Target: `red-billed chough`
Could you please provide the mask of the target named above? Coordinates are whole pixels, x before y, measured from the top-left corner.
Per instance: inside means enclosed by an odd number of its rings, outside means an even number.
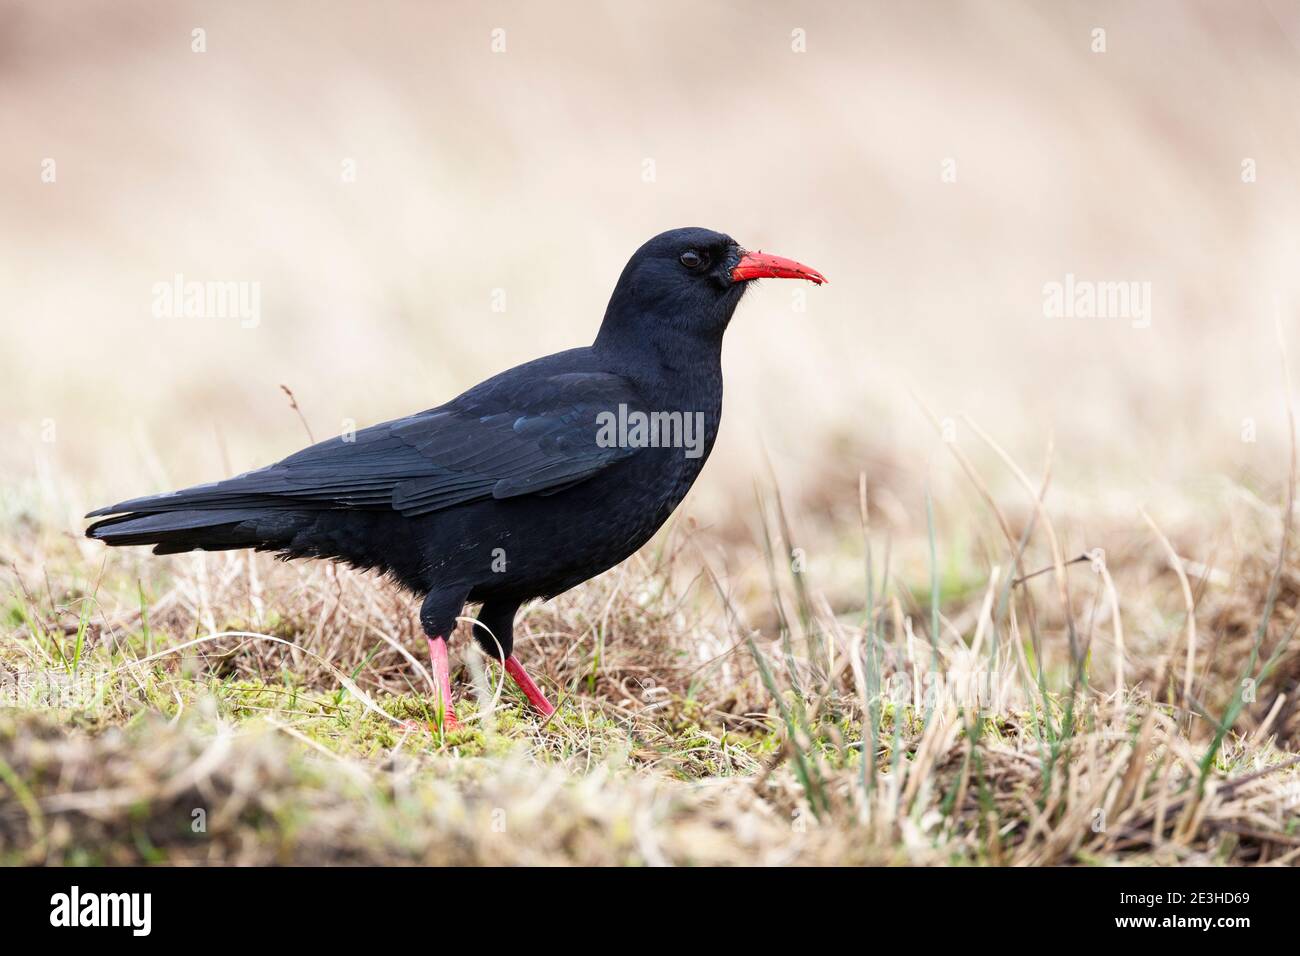
[[[512,654],[514,614],[525,600],[555,596],[626,559],[655,533],[690,489],[715,443],[722,403],[721,345],[724,333],[750,279],[773,277],[826,281],[817,271],[782,257],[745,251],[726,235],[695,227],[664,232],[639,248],[621,273],[594,344],[531,361],[488,379],[439,407],[310,446],[276,464],[223,481],[122,502],[93,512],[87,535],[113,545],[154,545],[154,554],[251,548],[290,557],[330,558],[388,574],[424,600],[419,616],[429,644],[442,718],[453,726],[446,642],[465,603],[482,603],[474,635],[488,655],[499,660],[543,716],[554,709]]]

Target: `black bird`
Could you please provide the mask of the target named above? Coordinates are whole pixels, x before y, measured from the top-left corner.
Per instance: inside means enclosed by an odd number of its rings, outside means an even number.
[[[748,252],[723,233],[685,227],[656,236],[635,252],[618,279],[594,344],[539,358],[489,378],[442,406],[310,446],[273,465],[223,481],[126,501],[92,512],[87,535],[113,546],[154,545],[154,554],[251,548],[290,558],[329,558],[385,573],[424,600],[419,617],[428,640],[438,694],[437,711],[445,726],[454,726],[446,642],[465,603],[482,603],[473,635],[488,655],[500,661],[537,711],[548,717],[554,709],[512,653],[514,614],[527,599],[553,597],[626,559],[653,535],[688,492],[714,446],[722,404],[721,346],[724,333],[750,280],[767,276],[825,282],[817,271],[780,256]]]

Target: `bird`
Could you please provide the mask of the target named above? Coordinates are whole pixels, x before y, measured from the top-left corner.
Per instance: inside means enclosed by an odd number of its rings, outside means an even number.
[[[272,465],[214,482],[120,502],[88,513],[87,536],[111,546],[152,545],[154,554],[243,549],[271,552],[284,559],[328,559],[384,574],[420,601],[419,617],[432,664],[436,726],[456,730],[447,643],[466,604],[481,605],[471,634],[488,657],[499,662],[540,717],[549,720],[555,708],[514,654],[514,615],[528,601],[553,598],[625,560],[650,539],[684,499],[709,457],[719,430],[723,393],[721,354],[724,333],[751,281],[763,278],[803,279],[821,285],[823,274],[790,258],[746,250],[724,233],[692,226],[663,232],[641,245],[627,262],[614,287],[593,344],[551,354],[500,372],[437,407],[318,442]]]

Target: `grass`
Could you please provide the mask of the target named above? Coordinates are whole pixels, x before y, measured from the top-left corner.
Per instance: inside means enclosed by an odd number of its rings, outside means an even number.
[[[1292,706],[1300,664],[1294,641],[1300,569],[1290,544],[1289,496],[1281,518],[1259,506],[1232,524],[1256,543],[1231,561],[1188,561],[1152,519],[1144,543],[1073,561],[1037,486],[999,452],[1030,500],[1026,509],[997,501],[972,461],[953,449],[992,517],[983,535],[924,491],[925,530],[908,542],[882,542],[873,527],[866,479],[859,485],[861,586],[857,601],[828,600],[801,558],[810,551],[844,553],[843,540],[806,549],[778,492],[759,494],[754,574],[723,574],[708,534],[679,524],[627,564],[520,618],[516,647],[560,701],[557,716],[541,724],[462,631],[456,679],[463,730],[446,732],[434,722],[412,600],[384,582],[326,564],[285,564],[242,552],[159,560],[127,551],[102,555],[36,521],[11,521],[3,666],[7,705],[0,713],[0,860],[9,863],[315,863],[860,864],[1287,864],[1300,857],[1300,719]],[[1104,541],[1125,541],[1117,529],[1091,528]],[[975,541],[982,559],[947,540]]]

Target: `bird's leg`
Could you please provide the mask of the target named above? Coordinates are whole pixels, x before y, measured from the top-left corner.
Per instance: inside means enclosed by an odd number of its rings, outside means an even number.
[[[486,654],[502,664],[505,671],[522,691],[533,708],[544,718],[548,718],[554,713],[555,709],[512,652],[513,640],[513,620],[521,602],[516,598],[494,598],[484,602],[477,618],[474,637]]]
[[[505,659],[503,667],[524,694],[533,708],[544,718],[548,718],[554,713],[555,708],[547,699],[542,691],[525,670],[517,658],[512,654]]]
[[[446,637],[430,636],[428,640],[433,677],[435,684],[435,705],[441,716],[441,725],[444,730],[458,730],[460,725],[455,716],[452,698],[447,644]]]

